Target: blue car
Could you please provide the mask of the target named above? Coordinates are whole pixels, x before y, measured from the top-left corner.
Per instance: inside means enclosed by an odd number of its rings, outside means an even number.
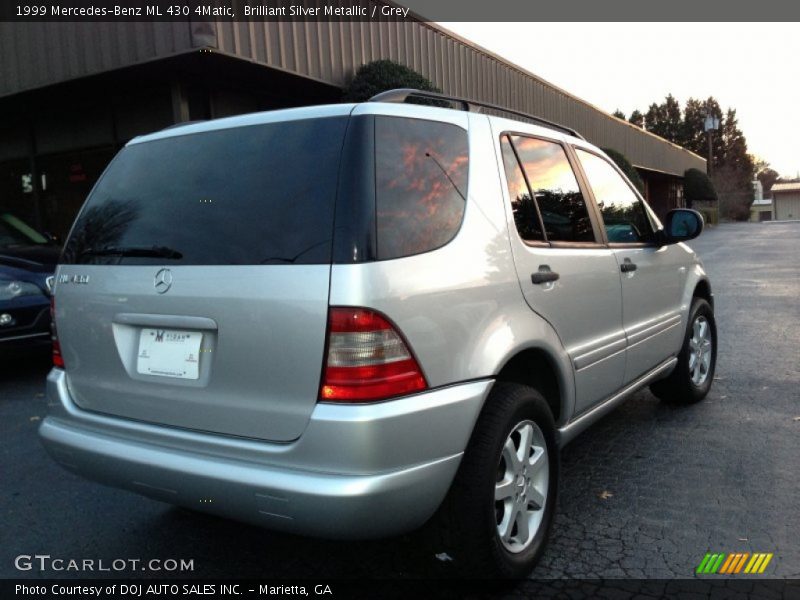
[[[60,247],[50,238],[41,234],[16,217],[8,213],[0,213],[0,354],[14,353],[24,348],[47,346],[50,342],[50,293],[52,289],[54,271],[60,255]]]

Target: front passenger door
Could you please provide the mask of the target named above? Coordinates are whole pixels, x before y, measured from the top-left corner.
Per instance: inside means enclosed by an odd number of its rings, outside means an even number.
[[[613,249],[620,271],[623,300],[623,324],[627,340],[625,383],[631,382],[674,354],[680,346],[683,330],[680,307],[682,282],[686,275],[686,269],[674,247],[654,244],[654,229],[642,200],[608,160],[588,150],[576,148],[576,152],[602,217],[609,248]]]

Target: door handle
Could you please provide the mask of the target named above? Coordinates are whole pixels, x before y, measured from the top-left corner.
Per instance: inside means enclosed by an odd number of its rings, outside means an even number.
[[[533,284],[540,284],[554,282],[559,279],[560,275],[556,272],[551,271],[549,265],[540,265],[539,270],[531,275],[531,280]]]
[[[637,264],[633,263],[628,259],[624,259],[626,260],[620,265],[621,272],[626,273],[632,272],[637,270]]]

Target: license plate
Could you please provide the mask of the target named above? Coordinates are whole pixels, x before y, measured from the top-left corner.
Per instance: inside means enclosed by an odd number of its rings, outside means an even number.
[[[186,379],[198,379],[200,352],[203,334],[195,331],[186,331],[166,329],[153,329],[145,328],[140,331],[139,346],[137,358],[137,372],[141,374]]]

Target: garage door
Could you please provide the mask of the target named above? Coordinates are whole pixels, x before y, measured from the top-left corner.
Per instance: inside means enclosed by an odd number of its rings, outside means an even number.
[[[776,194],[775,203],[775,220],[787,220],[800,219],[800,194]]]

